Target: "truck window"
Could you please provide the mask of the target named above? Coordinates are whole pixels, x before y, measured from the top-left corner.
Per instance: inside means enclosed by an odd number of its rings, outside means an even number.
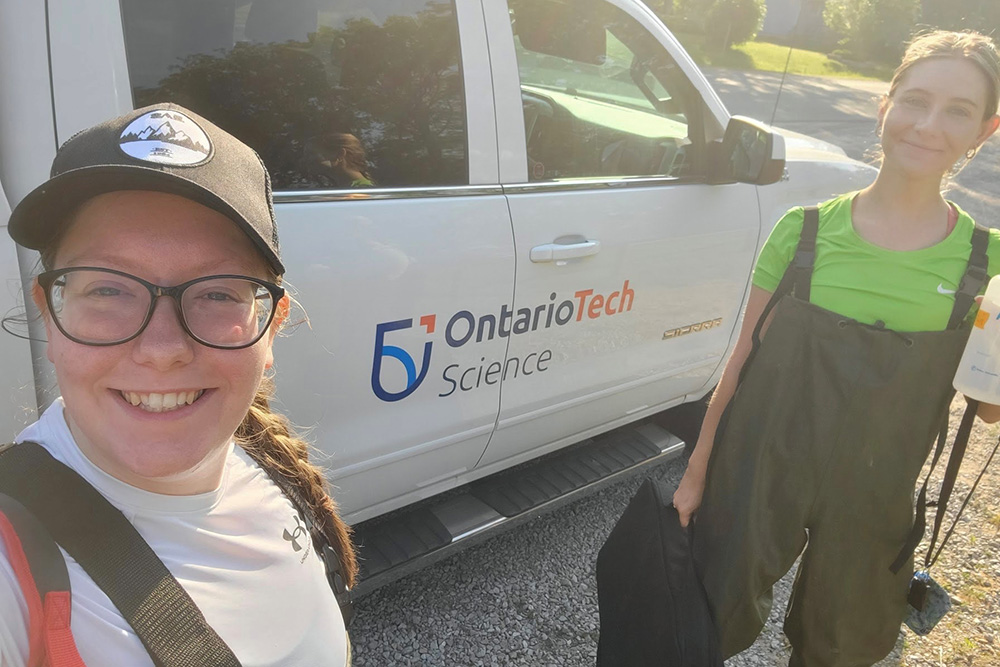
[[[620,9],[600,0],[510,0],[508,4],[512,21],[524,112],[529,178],[534,181],[586,177],[668,176],[678,178],[691,175],[696,168],[700,145],[691,139],[698,136],[698,95],[667,52],[644,27]]]
[[[460,64],[458,26],[451,0],[121,0],[129,72],[135,107],[163,101],[177,102],[212,120],[256,149],[268,166],[275,190],[303,190],[468,184],[464,94]]]

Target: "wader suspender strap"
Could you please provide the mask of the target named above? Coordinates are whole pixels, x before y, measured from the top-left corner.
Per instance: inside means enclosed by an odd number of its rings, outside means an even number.
[[[747,359],[744,363],[736,386],[741,384],[761,343],[760,335],[764,324],[773,309],[784,296],[790,293],[805,301],[809,301],[812,275],[815,258],[815,250],[819,221],[819,212],[818,207],[813,206],[804,208],[804,217],[802,230],[795,254],[760,316],[752,333],[752,347]]]
[[[993,452],[966,498],[936,552],[934,549],[950,498],[967,446],[979,404],[976,400],[970,398],[955,438],[939,494],[932,535],[924,561],[925,568],[929,568],[937,559],[952,533],[966,505],[997,450]],[[987,253],[989,234],[986,228],[976,225],[971,238],[971,250],[967,267],[956,294],[948,328],[957,329],[965,321],[977,295],[988,279],[988,257]],[[930,468],[918,495],[914,523],[906,542],[889,569],[897,574],[916,549],[924,535],[926,524],[927,490],[930,478],[942,454],[948,431],[948,412],[946,408],[941,430],[936,443]]]
[[[73,557],[115,605],[136,633],[157,667],[239,667],[240,663],[228,647],[208,625],[200,610],[122,513],[74,471],[56,460],[37,443],[24,442],[0,451],[0,491],[16,499],[40,521],[59,545]]]
[[[989,259],[987,254],[989,239],[989,233],[986,228],[976,225],[971,238],[971,250],[966,272],[963,276],[955,295],[955,302],[949,323],[948,328],[955,329],[959,327],[968,315],[973,305],[975,298],[989,279],[988,270]]]
[[[812,273],[815,261],[815,251],[819,220],[819,207],[812,206],[804,209],[804,219],[799,242],[792,262],[794,286],[794,295],[802,301],[809,301],[810,297]]]

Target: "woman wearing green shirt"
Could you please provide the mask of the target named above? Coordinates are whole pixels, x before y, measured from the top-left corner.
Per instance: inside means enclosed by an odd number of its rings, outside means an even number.
[[[911,567],[889,570],[912,528],[914,484],[950,402],[952,378],[968,332],[966,321],[972,297],[1000,267],[1000,231],[975,231],[973,219],[941,196],[943,180],[972,157],[999,126],[1000,56],[991,40],[979,34],[937,31],[917,38],[909,47],[877,112],[884,161],[872,186],[819,205],[818,214],[794,208],[777,223],[758,259],[741,334],[715,393],[674,502],[685,526],[697,511],[694,548],[727,658],[752,644],[770,612],[772,585],[803,555],[784,626],[792,646],[791,667],[838,667],[872,665],[892,650],[904,615]],[[1000,406],[981,405],[978,416],[988,421],[1000,420]]]

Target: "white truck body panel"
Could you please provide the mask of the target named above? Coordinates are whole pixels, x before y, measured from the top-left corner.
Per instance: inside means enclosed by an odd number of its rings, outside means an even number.
[[[663,177],[534,182],[530,178],[521,82],[507,3],[494,0],[455,0],[464,90],[468,185],[422,188],[377,187],[361,190],[275,191],[287,282],[309,318],[275,344],[278,404],[317,446],[348,521],[363,521],[702,395],[715,385],[736,337],[754,259],[772,224],[791,205],[813,202],[869,181],[873,172],[826,145],[806,140],[788,143],[787,180],[768,186]],[[46,177],[57,145],[82,128],[133,108],[133,90],[120,0],[49,0],[47,18],[43,4],[0,0],[0,180],[7,200],[0,199],[0,216]],[[0,404],[0,426],[10,437],[58,394],[42,345],[7,336],[0,347],[0,362],[9,388]],[[637,1],[608,0],[642,26],[673,60],[700,99],[700,129],[707,143],[721,139],[730,116],[707,80],[655,15]],[[35,253],[17,248],[4,233],[0,240],[0,312],[18,311],[37,264]],[[533,251],[570,242],[598,242],[586,256],[559,261],[532,261]],[[669,332],[704,323],[697,335],[672,337]],[[560,305],[571,302],[573,315],[561,326]],[[36,321],[31,334],[44,337]]]
[[[342,508],[359,520],[377,512],[382,504],[407,503],[416,497],[432,495],[439,486],[472,470],[485,449],[497,417],[500,384],[485,385],[478,391],[438,396],[449,389],[441,374],[452,364],[468,365],[470,353],[503,359],[507,342],[501,338],[457,349],[445,344],[444,333],[452,315],[481,303],[509,303],[513,286],[513,251],[506,202],[498,195],[409,200],[284,204],[277,207],[284,259],[290,268],[287,278],[309,314],[309,327],[301,326],[275,343],[276,375],[281,406],[332,458],[326,461]],[[422,367],[425,344],[431,343],[426,373],[405,399],[386,403],[372,394],[372,352],[377,324],[412,319],[412,326],[385,332],[384,343],[406,350],[419,372]],[[403,363],[383,355],[379,377],[386,392],[400,393],[408,387]],[[434,316],[432,327],[421,325],[422,317]]]

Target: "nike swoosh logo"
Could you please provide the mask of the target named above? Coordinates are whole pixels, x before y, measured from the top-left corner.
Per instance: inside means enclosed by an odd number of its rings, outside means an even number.
[[[944,287],[940,282],[937,288],[938,293],[947,295],[950,294],[955,294],[957,290],[948,289]]]

